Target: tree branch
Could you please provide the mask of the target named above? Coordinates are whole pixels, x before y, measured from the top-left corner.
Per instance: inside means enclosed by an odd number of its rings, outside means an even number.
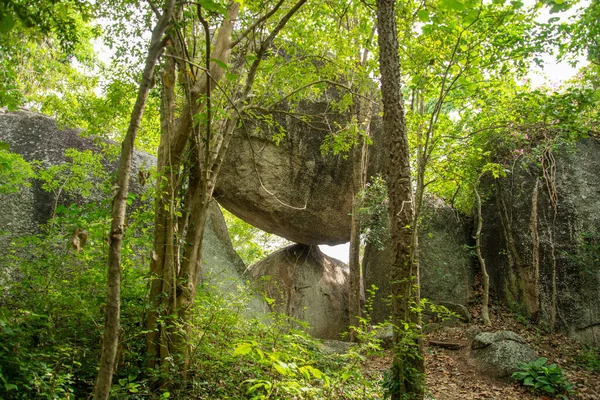
[[[231,44],[231,48],[235,47],[238,44],[251,32],[261,23],[265,21],[273,15],[283,4],[286,0],[280,0],[271,11],[266,14],[262,17],[258,19],[249,27],[245,31],[241,33],[239,37]]]

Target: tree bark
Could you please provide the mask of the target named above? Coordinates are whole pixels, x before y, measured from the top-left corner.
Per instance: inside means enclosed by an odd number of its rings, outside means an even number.
[[[188,98],[183,105],[178,123],[174,125],[174,108],[170,86],[163,87],[161,122],[163,131],[159,148],[157,171],[158,172],[154,243],[154,247],[150,269],[153,277],[150,295],[152,307],[147,316],[147,337],[148,367],[162,366],[165,378],[169,372],[167,358],[173,354],[183,355],[184,364],[188,364],[182,333],[185,329],[175,327],[175,322],[163,319],[177,315],[178,324],[186,319],[188,306],[194,301],[197,278],[196,270],[201,258],[201,243],[208,204],[203,192],[198,187],[203,179],[199,175],[197,161],[199,148],[191,149],[196,152],[186,161],[184,157],[193,134],[198,134],[193,125],[193,115],[197,114],[205,104],[200,100],[208,91],[206,71],[189,89]],[[229,7],[227,16],[219,29],[211,58],[227,64],[231,53],[231,41],[233,26],[239,12],[239,3],[232,3]],[[211,62],[209,74],[212,80],[217,83],[226,72],[216,63]],[[174,82],[175,62],[171,61],[165,64],[164,81]],[[187,191],[183,196],[178,195],[184,184],[185,174],[190,174]],[[182,212],[189,214],[177,219],[176,214],[177,209],[183,209],[182,202],[187,210]],[[189,68],[183,63],[180,68]],[[188,165],[191,159],[194,165]]]
[[[124,231],[124,225],[129,187],[129,182],[135,138],[140,126],[144,108],[152,84],[154,73],[154,68],[164,44],[162,38],[170,22],[176,0],[168,0],[162,14],[153,31],[150,45],[146,59],[142,78],[126,135],[123,141],[115,194],[112,205],[112,220],[109,238],[109,248],[105,326],[100,365],[94,392],[94,400],[103,400],[108,398],[112,382],[112,378],[117,350],[120,327],[121,250]]]
[[[477,229],[475,237],[476,241],[476,251],[480,266],[482,275],[483,283],[482,317],[485,325],[490,327],[492,324],[489,315],[489,277],[481,248],[481,239],[483,222],[482,209],[482,201],[478,189],[481,175],[474,186],[474,191],[476,196],[477,218]]]
[[[163,374],[163,385],[172,379],[169,358],[179,360],[181,370],[184,374],[190,362],[188,340],[190,330],[189,315],[195,298],[197,285],[200,278],[203,238],[208,208],[220,168],[242,111],[252,87],[261,61],[276,36],[289,20],[307,0],[299,0],[281,19],[260,46],[248,71],[244,87],[230,105],[226,121],[220,125],[220,134],[210,135],[212,129],[208,123],[204,132],[198,131],[204,128],[193,124],[193,117],[207,106],[207,102],[201,99],[210,95],[209,82],[218,82],[225,72],[217,63],[210,62],[210,81],[206,75],[199,78],[189,92],[177,126],[167,133],[163,133],[159,155],[159,179],[157,183],[158,191],[164,194],[163,199],[157,198],[156,232],[151,270],[153,275],[151,294],[153,305],[147,320],[147,346],[150,367],[161,367]],[[233,26],[239,12],[240,3],[230,3],[227,16],[218,32],[216,41],[209,58],[227,64],[233,47],[232,36]],[[189,213],[177,219],[169,207],[182,201]],[[182,170],[187,172],[187,188],[183,183]],[[184,240],[178,239],[176,232],[183,232]],[[191,155],[184,159],[186,153]],[[170,109],[165,105],[164,110]]]
[[[415,331],[403,329],[404,325],[419,319],[418,312],[411,304],[416,299],[412,288],[418,273],[412,259],[413,249],[411,249],[414,225],[414,209],[408,143],[402,93],[397,29],[395,10],[395,0],[377,0],[377,20],[381,78],[381,88],[384,112],[383,120],[390,150],[387,178],[391,239],[391,246],[393,257],[390,276],[392,293],[392,321],[395,325],[394,334],[394,352],[391,381],[389,387],[392,400],[409,399],[422,399],[424,395],[424,371],[422,342],[419,324],[411,325]]]
[[[368,145],[365,137],[361,137],[352,149],[352,167],[353,171],[352,180],[352,190],[353,198],[352,203],[351,226],[351,233],[349,255],[349,305],[350,326],[359,327],[360,319],[363,315],[363,307],[365,298],[360,259],[360,238],[361,230],[359,218],[359,207],[358,196],[361,190],[365,187],[368,149]],[[368,106],[368,110],[366,113],[361,111],[361,101],[354,100],[358,102],[357,113],[359,124],[359,131],[364,135],[368,135],[371,121],[372,107]],[[351,330],[349,339],[353,342],[356,341],[356,336],[355,331]]]

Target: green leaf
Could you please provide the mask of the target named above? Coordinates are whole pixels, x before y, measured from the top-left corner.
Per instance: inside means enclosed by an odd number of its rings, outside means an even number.
[[[479,11],[477,10],[470,10],[463,18],[463,22],[466,24],[470,24],[477,20],[477,19],[479,16]]]
[[[246,355],[250,353],[252,351],[253,345],[254,344],[246,342],[239,345],[234,349],[234,353],[233,354],[234,356],[241,355]]]
[[[418,11],[417,14],[418,19],[422,22],[428,22],[429,20],[430,14],[429,16],[429,11],[425,9],[422,9]]]
[[[226,12],[226,8],[221,4],[215,2],[211,0],[198,0],[198,4],[207,10],[213,12],[223,14],[227,13]]]
[[[442,0],[443,5],[450,9],[450,10],[454,10],[461,11],[465,9],[465,7],[460,1],[456,0]]]
[[[534,366],[539,368],[543,366],[548,360],[548,359],[544,357],[540,357],[540,358],[536,360],[533,364]]]
[[[222,61],[214,58],[210,58],[209,62],[213,62],[216,64],[221,68],[225,70],[228,70],[228,65]]]
[[[14,27],[15,21],[12,15],[6,13],[0,22],[0,33],[5,34],[7,33]]]
[[[239,74],[232,73],[227,71],[225,75],[226,79],[230,81],[234,81],[238,80],[239,76]]]
[[[512,374],[512,378],[518,380],[522,380],[526,378],[529,374],[526,372],[516,372]]]
[[[549,385],[545,385],[544,387],[543,385],[543,389],[548,393],[555,393],[556,391],[553,387]]]

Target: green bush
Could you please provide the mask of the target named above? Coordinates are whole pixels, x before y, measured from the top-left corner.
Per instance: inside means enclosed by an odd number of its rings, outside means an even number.
[[[525,364],[519,365],[520,371],[513,373],[512,378],[518,381],[523,385],[529,388],[534,392],[541,393],[563,399],[568,399],[568,394],[573,391],[574,385],[565,380],[561,369],[556,364],[546,365],[547,358],[542,357],[535,361]]]
[[[600,347],[587,347],[578,353],[576,359],[576,363],[581,367],[586,370],[591,372],[600,373]]]

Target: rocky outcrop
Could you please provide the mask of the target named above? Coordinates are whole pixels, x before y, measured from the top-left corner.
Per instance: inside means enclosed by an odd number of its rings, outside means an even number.
[[[0,111],[0,142],[8,143],[11,152],[20,154],[28,163],[38,159],[45,168],[71,162],[64,154],[66,149],[73,148],[80,151],[89,150],[95,153],[101,153],[101,146],[114,146],[114,143],[81,137],[76,129],[59,129],[51,118],[32,112],[22,111],[13,113]],[[41,182],[33,180],[31,187],[22,189],[19,193],[0,194],[0,252],[4,254],[12,238],[36,233],[40,231],[40,226],[46,223],[51,216],[55,204],[69,204],[73,202],[100,202],[106,195],[101,189],[93,190],[89,197],[60,195],[57,203],[56,193],[50,193],[41,188]],[[232,247],[223,216],[217,204],[213,202],[210,207],[204,239],[203,264],[203,279],[220,288],[223,293],[233,293],[239,284],[243,286],[248,277],[244,275],[245,265]],[[140,170],[146,171],[155,165],[155,158],[145,153],[135,152],[133,157],[131,187],[133,193],[141,193],[144,189],[137,178]],[[264,303],[253,296],[250,301],[250,314],[256,315],[265,311]],[[117,166],[116,161],[103,158],[102,162],[109,173],[113,173]]]
[[[26,162],[39,161],[42,167],[46,168],[72,162],[65,154],[66,149],[75,149],[81,152],[89,149],[95,154],[102,154],[102,145],[115,144],[79,135],[79,131],[74,129],[59,129],[52,118],[31,111],[8,112],[0,110],[0,141],[8,144],[10,152],[20,154]],[[92,185],[88,201],[79,195],[51,192],[42,189],[42,181],[32,180],[31,188],[0,197],[0,226],[6,227],[11,235],[23,235],[38,232],[40,226],[46,223],[53,213],[56,202],[66,204],[100,200],[104,195],[102,188],[97,185]],[[139,170],[147,171],[155,165],[155,158],[145,153],[135,151],[132,162],[131,192],[140,194],[143,189],[136,178]],[[101,161],[107,172],[115,172],[117,167],[116,158],[109,159],[107,155]],[[90,170],[86,180],[91,180],[98,177]]]
[[[350,233],[352,192],[351,187],[351,165],[349,157],[324,153],[320,149],[331,127],[346,125],[348,117],[330,111],[331,103],[323,101],[299,105],[293,112],[297,115],[310,115],[316,118],[309,123],[285,114],[277,114],[270,123],[260,121],[246,122],[233,138],[215,189],[215,197],[222,206],[243,220],[261,229],[295,242],[309,245],[318,244],[339,244],[349,241]],[[327,114],[327,121],[315,117]],[[285,136],[281,137],[280,127],[285,130]]]
[[[530,347],[522,337],[515,333],[510,331],[500,331],[482,333],[476,336],[471,344],[470,360],[479,371],[498,378],[506,378],[510,376],[519,369],[519,365],[537,360],[538,356],[536,352]]]
[[[435,303],[448,302],[460,305],[466,305],[472,285],[472,260],[464,246],[470,242],[469,232],[470,226],[456,211],[436,198],[427,198],[424,202],[419,237],[419,254],[421,287],[421,297],[426,298]],[[363,262],[364,279],[366,288],[376,285],[378,289],[376,293],[372,316],[374,322],[381,322],[390,316],[389,301],[385,301],[391,294],[389,273],[391,262],[391,254],[387,241],[382,251],[370,243],[366,247]]]
[[[329,257],[322,253],[317,246],[309,246],[297,244],[285,248],[272,254],[265,259],[251,266],[250,271],[255,281],[261,283],[264,291],[268,297],[274,300],[273,305],[274,310],[308,323],[309,327],[308,332],[315,337],[325,339],[339,339],[341,333],[345,332],[349,325],[348,306],[348,288],[347,284],[348,272],[347,266],[340,261]]]
[[[489,184],[487,188],[488,201],[484,209],[483,249],[491,280],[492,289],[509,308],[525,315],[549,329],[564,329],[580,342],[596,346],[600,344],[600,236],[600,148],[599,141],[588,139],[545,155],[543,161],[517,164],[509,177]]]

